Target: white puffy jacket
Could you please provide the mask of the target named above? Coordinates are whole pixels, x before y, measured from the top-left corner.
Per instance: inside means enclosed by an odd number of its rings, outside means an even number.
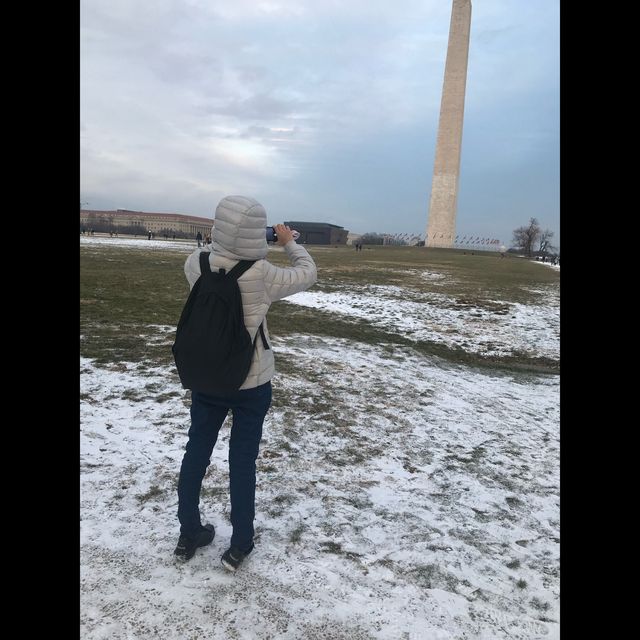
[[[204,248],[211,252],[209,260],[212,269],[224,268],[228,271],[240,260],[257,260],[238,280],[242,297],[245,325],[253,341],[262,322],[267,344],[271,345],[266,319],[267,312],[272,302],[305,290],[312,286],[317,280],[316,265],[306,249],[292,240],[283,246],[292,266],[285,268],[274,266],[265,259],[268,252],[265,230],[267,223],[266,211],[255,199],[239,196],[230,196],[222,199],[216,210],[211,244]],[[240,389],[254,388],[271,380],[275,371],[273,352],[271,348],[265,350],[262,341],[258,336],[251,366],[247,377]],[[203,249],[197,249],[186,260],[184,270],[191,289],[200,276],[199,255]]]

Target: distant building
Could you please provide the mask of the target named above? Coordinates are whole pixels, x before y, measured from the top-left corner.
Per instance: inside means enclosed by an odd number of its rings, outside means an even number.
[[[300,234],[300,238],[296,241],[299,243],[322,245],[346,245],[349,231],[340,226],[327,223],[294,221],[285,221],[284,224],[288,226],[293,230],[297,230]]]
[[[358,234],[351,232],[349,232],[347,238],[347,244],[349,245],[353,245],[357,243],[363,236],[363,234]]]
[[[213,219],[174,213],[155,213],[118,209],[116,210],[80,210],[80,223],[84,228],[107,232],[111,229],[120,229],[122,233],[127,233],[143,235],[150,231],[157,235],[164,233],[174,234],[180,237],[194,238],[199,230],[205,236],[210,234],[213,224]]]

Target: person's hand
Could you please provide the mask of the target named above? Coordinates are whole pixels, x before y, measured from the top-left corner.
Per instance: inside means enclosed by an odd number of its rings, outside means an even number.
[[[277,245],[282,246],[286,245],[290,241],[294,239],[293,234],[290,228],[283,224],[277,224],[273,226],[277,237]]]

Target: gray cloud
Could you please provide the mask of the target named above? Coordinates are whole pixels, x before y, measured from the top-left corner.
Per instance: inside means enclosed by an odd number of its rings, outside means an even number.
[[[388,231],[391,219],[399,232],[424,232],[426,220],[451,7],[450,2],[402,0],[395,3],[352,0],[348,3],[283,0],[273,4],[244,0],[210,2],[206,0],[81,0],[81,199],[95,206],[180,211],[210,216],[218,198],[228,193],[243,193],[261,199],[284,218],[307,210],[313,218],[329,220],[357,231]],[[473,6],[459,201],[458,229],[510,239],[512,229],[525,223],[533,212],[559,234],[558,171],[559,137],[558,0],[482,0]]]

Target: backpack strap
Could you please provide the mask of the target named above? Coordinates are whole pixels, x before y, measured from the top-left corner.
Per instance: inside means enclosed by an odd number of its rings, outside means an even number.
[[[227,275],[236,279],[236,280],[250,268],[256,261],[241,260],[231,269]]]
[[[231,277],[237,280],[245,272],[257,261],[241,260],[228,272],[227,277]],[[262,341],[264,349],[269,350],[270,348],[265,335],[263,327],[263,323],[261,323],[259,327],[259,331]],[[203,255],[210,252],[202,252],[200,255],[201,273],[208,265],[208,258],[203,268]],[[254,349],[258,335],[257,331],[254,341]],[[223,276],[225,274],[225,270],[221,268],[220,272]]]
[[[265,350],[269,350],[271,348],[270,347],[266,339],[266,338],[263,327],[263,323],[261,323],[259,327],[259,330],[263,344],[263,346]]]
[[[236,279],[236,280],[250,268],[256,261],[241,260],[231,269],[227,275]],[[259,327],[259,331],[257,332],[253,342],[254,350],[259,332],[261,337],[264,349],[269,350],[270,348],[265,335],[262,322]]]
[[[263,327],[263,323],[261,323],[257,332],[254,338],[253,344],[253,348],[255,349],[258,337],[258,333],[261,337],[262,341],[264,350],[268,350],[271,348],[270,347],[266,339],[266,338]]]
[[[253,265],[256,261],[251,261],[241,260],[231,269],[227,275],[231,276],[236,280]],[[201,273],[213,273],[212,268],[211,270],[209,259],[211,252],[207,251],[202,251],[199,256],[200,268]],[[225,275],[226,271],[223,267],[217,272],[221,275]]]
[[[207,273],[211,273],[211,270],[209,260],[209,256],[212,254],[208,251],[202,251],[199,256],[200,270],[202,274]]]

